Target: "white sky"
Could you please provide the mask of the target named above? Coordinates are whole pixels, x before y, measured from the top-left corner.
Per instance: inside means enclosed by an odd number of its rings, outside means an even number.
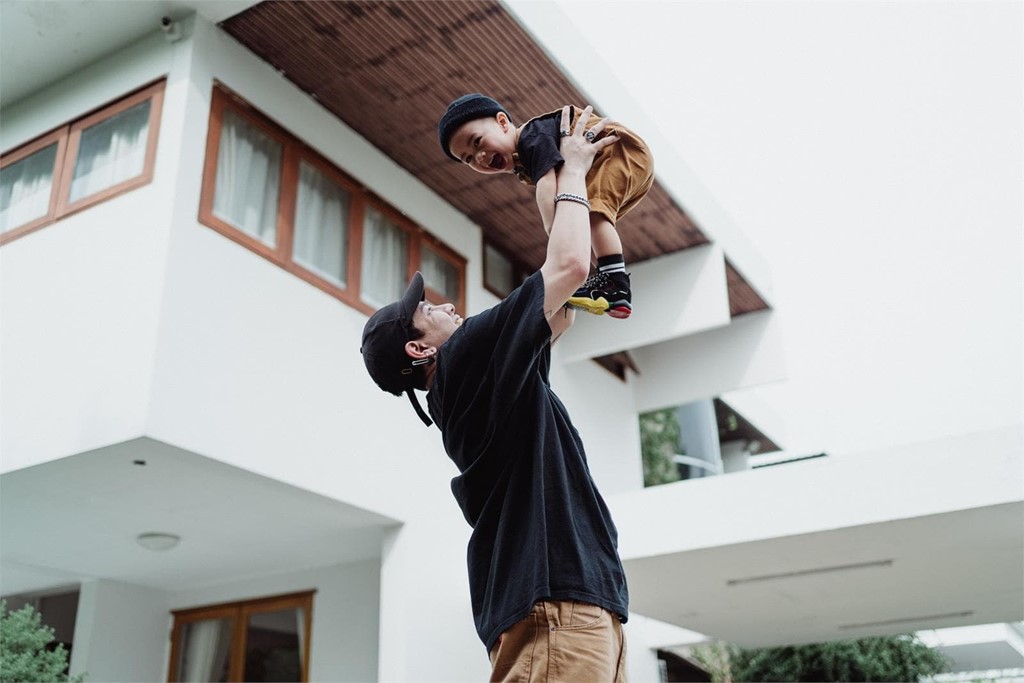
[[[643,1],[559,0],[559,4],[598,49],[610,70],[663,133],[675,140],[676,151],[733,219],[771,268],[778,314],[784,318],[789,380],[756,390],[784,419],[786,451],[848,453],[1021,423],[1024,340],[1024,247],[1022,237],[1024,90],[1024,13],[1021,2]],[[603,72],[598,64],[593,73],[571,74],[585,92],[595,93]],[[599,101],[604,113],[615,117],[615,101]],[[563,46],[548,46],[557,59]]]

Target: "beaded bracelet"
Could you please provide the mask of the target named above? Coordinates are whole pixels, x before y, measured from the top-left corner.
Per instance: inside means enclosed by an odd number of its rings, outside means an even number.
[[[571,201],[585,206],[590,211],[591,205],[587,198],[580,195],[569,193],[560,193],[555,196],[555,202],[564,201]]]

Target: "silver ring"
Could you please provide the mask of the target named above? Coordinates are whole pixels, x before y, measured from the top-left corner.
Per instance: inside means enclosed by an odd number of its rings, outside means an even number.
[[[587,131],[585,134],[585,138],[590,142],[592,143],[595,141],[596,135],[593,131]]]
[[[563,137],[568,137],[571,135],[570,131],[566,130],[561,130],[560,132],[560,136]]]

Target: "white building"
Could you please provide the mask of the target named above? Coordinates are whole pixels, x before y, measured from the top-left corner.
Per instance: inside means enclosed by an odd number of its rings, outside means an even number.
[[[447,486],[455,472],[434,429],[425,430],[407,403],[380,392],[365,374],[357,343],[368,312],[396,296],[411,269],[423,269],[433,292],[471,314],[493,304],[519,271],[536,265],[543,238],[530,195],[512,183],[486,185],[440,158],[433,125],[446,102],[481,79],[485,61],[509,40],[525,62],[489,76],[510,108],[526,111],[579,90],[498,2],[312,3],[190,2],[5,2],[2,6],[0,284],[0,513],[0,593],[58,613],[58,637],[72,644],[71,673],[88,672],[90,681],[263,679],[274,675],[320,681],[464,681],[485,679],[489,664],[472,626],[464,557],[469,530]],[[706,636],[752,646],[1016,621],[1024,617],[1024,492],[1020,421],[852,459],[821,458],[644,489],[636,415],[665,406],[691,405],[697,433],[722,451],[712,400],[724,396],[771,437],[775,419],[768,408],[729,393],[783,377],[781,346],[766,267],[677,158],[659,157],[659,191],[623,231],[641,304],[628,324],[587,317],[555,349],[553,384],[578,423],[596,480],[612,509],[631,586],[630,673],[634,681],[658,680],[657,651]],[[296,659],[246,656],[275,649],[302,653]],[[734,441],[725,455],[744,469],[743,445]],[[583,420],[599,396],[602,420]]]

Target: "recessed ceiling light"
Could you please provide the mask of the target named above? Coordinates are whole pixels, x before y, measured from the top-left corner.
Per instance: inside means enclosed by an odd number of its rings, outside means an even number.
[[[155,551],[165,551],[177,546],[180,541],[180,537],[174,534],[159,532],[149,532],[138,535],[136,539],[137,543],[144,548]]]
[[[893,625],[906,623],[968,617],[974,614],[974,610],[941,614],[899,618],[881,621],[847,624],[838,626],[838,630],[845,630],[872,627]]]
[[[811,569],[771,574],[728,580],[726,585],[733,586],[757,582],[796,578],[812,575],[872,568],[888,567],[894,563],[892,559],[823,567]]]

